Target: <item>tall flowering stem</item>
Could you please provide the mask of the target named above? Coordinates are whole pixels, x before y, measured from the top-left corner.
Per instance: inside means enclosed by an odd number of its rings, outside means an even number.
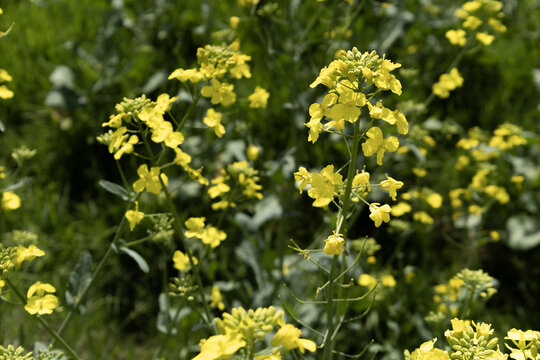
[[[348,228],[347,220],[351,214],[353,201],[369,205],[370,217],[378,228],[384,222],[389,222],[391,209],[388,204],[370,203],[368,197],[371,186],[376,186],[387,192],[392,199],[396,200],[396,190],[402,187],[403,183],[388,176],[379,184],[370,184],[370,174],[364,170],[360,173],[357,165],[360,145],[366,158],[376,155],[376,164],[382,166],[385,153],[396,151],[400,145],[396,136],[384,137],[383,131],[397,132],[404,135],[408,133],[408,123],[403,113],[385,107],[379,94],[387,89],[397,95],[401,95],[401,84],[391,72],[401,65],[379,56],[374,52],[361,53],[355,47],[350,51],[341,53],[339,57],[322,70],[311,86],[324,85],[329,90],[320,103],[314,103],[309,107],[310,120],[305,125],[309,130],[308,141],[315,143],[322,131],[342,135],[349,149],[349,157],[346,179],[338,172],[334,172],[335,165],[328,165],[318,173],[311,173],[302,167],[295,174],[295,178],[299,183],[300,193],[309,185],[308,196],[314,199],[313,207],[326,207],[333,203],[339,208],[335,230],[325,241],[324,253],[333,256],[328,281],[321,289],[326,288],[326,309],[327,326],[323,345],[324,351],[323,360],[333,359],[335,336],[341,324],[335,322],[345,316],[347,302],[354,299],[343,299],[343,287],[338,288],[336,296],[336,281],[343,285],[347,270],[346,257],[343,247],[346,243]],[[345,128],[349,122],[353,127],[353,135],[347,134]],[[362,112],[369,114],[367,122],[360,122]],[[343,259],[338,269],[338,261],[341,254]]]

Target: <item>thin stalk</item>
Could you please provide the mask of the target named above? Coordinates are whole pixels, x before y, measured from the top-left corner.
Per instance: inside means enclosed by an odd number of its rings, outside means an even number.
[[[101,271],[105,263],[113,251],[113,248],[116,244],[120,237],[124,225],[126,220],[125,215],[121,221],[117,228],[115,235],[112,241],[105,254],[99,263],[91,277],[90,280],[73,306],[69,311],[66,317],[57,332],[61,334],[72,317],[74,309],[77,309],[83,300],[84,300],[87,293],[91,286],[94,282],[98,275]]]
[[[334,255],[332,260],[332,264],[330,273],[329,278],[329,283],[327,293],[326,311],[327,315],[327,330],[325,338],[323,348],[324,346],[323,360],[331,360],[333,357],[332,347],[333,343],[332,335],[334,331],[334,304],[333,297],[334,283],[333,285],[336,269],[337,267],[338,255]]]
[[[207,326],[211,326],[212,313],[211,312],[204,293],[204,290],[200,275],[198,266],[194,262],[192,253],[187,243],[182,230],[182,223],[179,215],[173,202],[171,195],[160,177],[160,181],[168,204],[168,206],[173,215],[174,220],[174,226],[179,239],[187,255],[197,283],[201,300],[205,311],[206,318],[203,316],[203,320]]]
[[[352,151],[348,170],[347,181],[343,200],[343,204],[340,212],[341,216],[339,220],[339,227],[336,232],[339,233],[342,229],[344,241],[348,240],[347,239],[348,226],[347,221],[349,215],[349,207],[351,199],[352,185],[353,179],[355,175],[357,158],[358,156],[358,149],[361,136],[360,129],[360,122],[358,119],[354,124],[354,129]],[[343,250],[340,272],[341,279],[339,284],[343,285],[345,278],[346,260],[346,252]],[[338,305],[337,311],[337,315],[345,313],[344,305]],[[343,287],[338,288],[338,298],[343,298]],[[333,350],[334,345],[334,336],[332,336],[332,341],[331,350]],[[333,351],[330,354],[330,360],[333,355]]]
[[[76,360],[80,360],[80,358],[76,355],[74,351],[57,332],[56,332],[44,321],[40,315],[31,316],[36,319],[43,327],[61,346],[64,350],[68,356]],[[5,281],[18,298],[25,304],[26,300],[24,296],[20,293],[13,283],[11,282],[9,278],[5,277]]]

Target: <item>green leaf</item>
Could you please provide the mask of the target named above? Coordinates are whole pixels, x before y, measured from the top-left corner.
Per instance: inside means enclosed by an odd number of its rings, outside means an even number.
[[[68,285],[65,294],[66,302],[69,307],[74,307],[76,303],[90,282],[92,275],[92,256],[88,251],[84,251],[81,255],[77,264],[69,279]],[[87,310],[82,302],[77,309],[82,315]]]
[[[518,250],[528,250],[535,247],[540,244],[540,222],[535,218],[525,214],[521,214],[509,218],[506,224],[508,235],[508,246],[513,249]]]
[[[249,225],[252,230],[256,230],[264,223],[272,219],[280,218],[283,213],[283,209],[279,201],[278,197],[274,195],[266,196],[262,201],[258,203],[256,208],[256,212],[251,221]]]
[[[145,259],[138,253],[134,250],[126,247],[120,247],[119,250],[120,253],[124,253],[131,257],[137,264],[141,270],[145,273],[149,273],[149,266]]]
[[[102,188],[111,193],[121,198],[125,201],[131,200],[130,199],[130,193],[122,186],[112,182],[105,180],[100,180],[98,183]]]

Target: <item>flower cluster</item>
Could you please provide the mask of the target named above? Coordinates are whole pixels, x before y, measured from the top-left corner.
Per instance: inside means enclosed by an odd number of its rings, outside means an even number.
[[[229,358],[235,354],[245,355],[257,353],[257,359],[281,358],[281,351],[290,351],[296,349],[303,353],[307,350],[312,352],[316,350],[316,345],[313,341],[301,338],[301,330],[290,324],[285,323],[283,319],[283,312],[278,311],[273,307],[244,310],[240,307],[233,309],[231,313],[223,313],[222,318],[216,319],[216,327],[219,333],[200,342],[201,351],[193,360],[211,359],[215,360]],[[279,327],[270,341],[270,347],[262,346],[265,335],[274,331],[276,327]]]
[[[193,217],[186,220],[185,224],[186,228],[185,235],[188,238],[197,238],[201,240],[204,244],[208,245],[212,248],[219,246],[221,242],[225,240],[227,236],[226,233],[220,230],[213,226],[205,225],[205,217]]]
[[[434,302],[437,306],[436,311],[431,311],[426,318],[429,321],[435,323],[446,320],[452,316],[457,316],[465,305],[470,306],[477,302],[484,302],[491,298],[497,291],[495,287],[497,281],[488,274],[480,270],[474,270],[464,269],[445,283],[439,284],[434,287],[435,294],[433,298]]]
[[[0,69],[0,99],[8,99],[13,97],[14,95],[13,91],[12,91],[4,84],[11,81],[12,81],[12,77],[10,75],[6,70],[2,69]]]
[[[494,200],[499,204],[506,204],[510,202],[511,192],[519,191],[525,179],[522,175],[514,174],[513,166],[504,155],[510,153],[517,147],[527,144],[527,140],[521,134],[522,130],[518,126],[511,124],[502,124],[490,135],[478,128],[471,128],[467,136],[459,140],[455,146],[462,151],[457,160],[455,166],[456,170],[470,174],[470,183],[465,187],[457,187],[449,191],[449,196],[454,213],[453,218],[458,219],[465,213],[480,215],[485,213]],[[508,178],[510,179],[510,185],[502,185],[508,183]],[[508,177],[504,175],[506,169],[508,173]],[[501,176],[493,176],[499,174]]]
[[[364,106],[368,107],[369,114],[374,119],[380,119],[391,125],[396,125],[399,133],[407,135],[408,125],[404,115],[398,110],[393,111],[383,106],[381,100],[373,105],[370,101],[374,95],[368,95],[374,88],[376,93],[385,90],[389,90],[398,95],[401,95],[401,82],[390,72],[402,66],[385,58],[381,58],[374,52],[360,53],[355,47],[351,51],[345,52],[336,60],[330,63],[328,67],[324,67],[317,78],[310,86],[315,87],[321,83],[329,89],[322,102],[312,104],[309,109],[310,121],[304,125],[309,128],[308,140],[315,143],[323,129],[328,130],[333,129],[339,132],[344,130],[345,122],[354,123],[360,118],[361,110]],[[397,138],[383,139],[381,129],[374,126],[368,136],[370,140],[364,152],[368,151],[369,156],[376,153],[381,163],[384,150],[395,151],[399,145]],[[324,117],[328,120],[323,126],[321,122]]]
[[[230,207],[235,207],[241,201],[254,198],[262,200],[263,196],[260,192],[262,186],[258,183],[259,179],[258,172],[245,160],[240,162],[235,162],[220,170],[220,175],[211,180],[211,185],[208,190],[209,198],[220,200],[212,204],[212,210],[218,210],[226,209]]]
[[[466,45],[470,38],[474,37],[479,43],[488,46],[493,42],[495,33],[504,33],[507,27],[499,20],[505,16],[501,10],[503,5],[501,1],[491,0],[475,0],[465,2],[460,8],[456,10],[455,15],[462,20],[461,28],[457,29],[453,29],[446,32],[446,36],[450,43],[462,47]]]
[[[426,225],[433,224],[434,220],[430,213],[434,210],[441,208],[443,201],[443,199],[441,195],[430,189],[426,188],[421,188],[420,190],[412,189],[407,192],[402,194],[401,197],[402,201],[392,206],[392,216],[400,217],[408,213],[412,212],[413,221]]]
[[[434,84],[432,88],[434,94],[441,98],[448,98],[450,91],[454,90],[459,87],[463,86],[463,79],[456,68],[452,68],[449,73],[442,74],[439,78],[439,81]]]

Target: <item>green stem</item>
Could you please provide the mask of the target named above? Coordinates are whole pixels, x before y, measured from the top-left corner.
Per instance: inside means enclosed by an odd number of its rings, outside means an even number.
[[[198,267],[196,265],[193,259],[193,255],[187,243],[182,230],[182,222],[172,199],[171,195],[160,177],[160,181],[168,204],[168,206],[173,215],[174,220],[174,226],[179,239],[187,255],[197,283],[200,296],[205,312],[206,318],[202,317],[205,324],[210,327],[211,323],[212,315],[204,293],[204,289],[202,283]]]
[[[126,221],[125,215],[121,221],[117,228],[115,235],[108,249],[96,268],[90,280],[73,306],[69,311],[66,317],[58,330],[58,334],[61,334],[69,322],[73,315],[74,310],[78,308],[85,297],[88,291],[101,271],[105,263],[113,251],[113,249],[119,239],[122,232],[123,227]]]
[[[57,333],[45,322],[40,315],[33,316],[43,327],[62,347],[68,356],[76,360],[80,360],[80,358],[76,355],[74,351],[65,341],[61,336]],[[21,300],[23,304],[26,304],[26,299],[18,290],[10,280],[9,278],[5,277],[5,281],[18,298]]]
[[[354,129],[352,151],[348,169],[347,181],[343,200],[343,204],[340,213],[341,217],[338,217],[338,226],[336,232],[343,232],[343,237],[346,242],[348,233],[347,219],[349,215],[349,208],[351,199],[352,185],[353,179],[355,175],[357,158],[358,156],[358,149],[361,136],[360,129],[360,122],[358,119],[354,124]],[[340,271],[340,275],[344,275],[346,266],[346,252],[343,251]],[[340,304],[337,309],[337,315],[341,314],[344,315],[346,305]],[[343,298],[343,287],[339,287],[338,292],[338,298]],[[342,276],[340,280],[341,285],[344,285],[345,276]],[[332,341],[331,350],[333,350],[334,342],[334,338],[332,335]],[[332,351],[330,356],[330,360],[333,355],[333,351]]]
[[[334,317],[334,303],[333,298],[334,282],[334,278],[336,270],[339,255],[334,255],[333,257],[331,269],[329,277],[329,281],[327,293],[326,311],[327,315],[327,329],[323,347],[324,347],[323,360],[331,360],[333,356],[332,347],[333,347]]]

